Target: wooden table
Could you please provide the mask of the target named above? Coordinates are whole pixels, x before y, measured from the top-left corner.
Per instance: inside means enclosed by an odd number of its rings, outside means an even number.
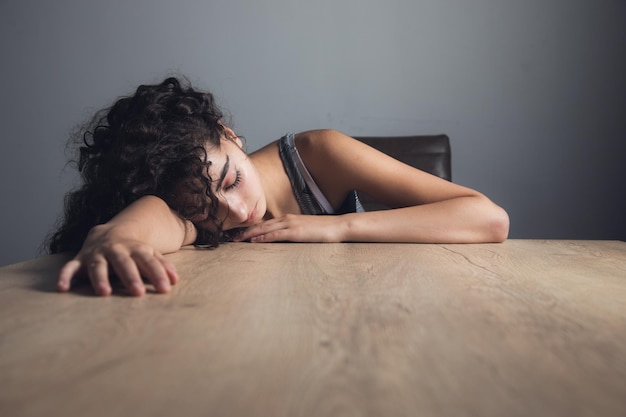
[[[626,243],[614,241],[552,241],[510,240],[502,244],[460,245],[368,244],[228,244],[214,250],[185,249],[169,256],[177,265],[182,279],[170,295],[93,297],[88,286],[68,294],[54,293],[54,275],[66,257],[50,256],[0,269],[0,416],[58,416],[275,416],[626,416]]]

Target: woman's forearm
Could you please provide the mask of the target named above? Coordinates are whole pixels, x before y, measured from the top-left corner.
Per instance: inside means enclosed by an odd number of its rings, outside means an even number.
[[[507,213],[501,208],[482,195],[457,198],[418,206],[382,211],[349,214],[345,215],[344,241],[385,242],[457,243],[501,242],[507,239],[509,227],[509,219]]]
[[[162,253],[170,253],[178,250],[185,245],[192,244],[196,238],[196,229],[190,222],[184,220],[174,213],[164,201],[154,196],[145,196],[130,205],[104,225],[96,226],[89,235],[99,234],[105,232],[111,240],[119,239],[131,239],[150,244],[155,249]]]

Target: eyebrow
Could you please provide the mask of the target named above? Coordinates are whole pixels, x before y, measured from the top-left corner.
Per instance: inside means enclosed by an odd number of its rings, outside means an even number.
[[[216,191],[218,192],[221,190],[223,182],[228,172],[230,164],[229,156],[227,154],[226,157],[226,161],[221,171],[219,179],[217,184]]]

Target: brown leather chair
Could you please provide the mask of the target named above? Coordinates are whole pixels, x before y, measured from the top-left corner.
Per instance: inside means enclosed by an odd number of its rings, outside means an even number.
[[[414,167],[450,181],[452,180],[451,169],[451,150],[448,136],[444,134],[437,135],[427,135],[384,137],[354,137],[358,140],[373,147],[394,158]],[[388,208],[383,205],[376,202],[368,196],[363,193],[358,194],[366,211],[378,210]]]

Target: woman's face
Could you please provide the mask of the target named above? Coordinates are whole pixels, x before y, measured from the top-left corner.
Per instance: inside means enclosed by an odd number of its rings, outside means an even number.
[[[248,227],[262,220],[266,212],[266,201],[264,191],[256,168],[248,156],[241,148],[242,144],[240,139],[236,136],[232,139],[222,139],[220,148],[207,148],[208,158],[211,163],[209,174],[212,180],[212,189],[219,202],[217,216],[222,222],[222,230],[228,230],[237,228]],[[214,230],[216,225],[199,222],[199,226]]]

